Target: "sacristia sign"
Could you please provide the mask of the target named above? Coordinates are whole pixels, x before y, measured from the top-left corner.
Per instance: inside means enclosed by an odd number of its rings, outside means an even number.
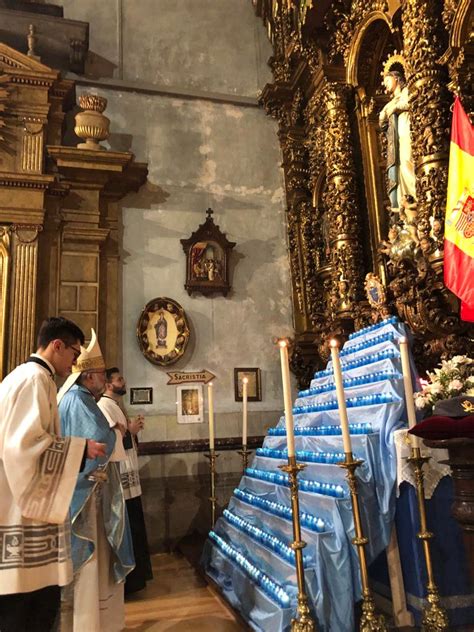
[[[207,370],[200,370],[202,371],[186,372],[177,372],[179,371],[168,372],[166,373],[170,378],[166,385],[176,385],[180,384],[189,383],[201,382],[205,384],[209,382],[216,377],[214,374]]]

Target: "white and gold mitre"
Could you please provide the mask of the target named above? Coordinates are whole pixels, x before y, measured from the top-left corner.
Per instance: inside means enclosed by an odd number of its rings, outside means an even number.
[[[81,345],[81,353],[77,359],[76,363],[72,368],[72,372],[63,385],[58,393],[57,400],[58,404],[67,391],[73,386],[81,374],[81,373],[92,370],[105,370],[106,366],[94,329],[91,329],[91,339],[87,349]]]

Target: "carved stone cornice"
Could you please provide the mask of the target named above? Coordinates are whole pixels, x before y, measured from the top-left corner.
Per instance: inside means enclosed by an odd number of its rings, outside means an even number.
[[[127,164],[124,171],[119,174],[113,174],[108,181],[104,189],[104,195],[113,201],[117,201],[129,193],[138,191],[141,186],[146,182],[148,174],[148,167],[146,163],[136,162],[134,161]]]
[[[122,172],[127,165],[133,160],[133,154],[128,152],[98,151],[66,146],[47,146],[48,153],[57,165],[61,172],[69,169],[82,170],[89,170],[91,174],[94,172],[106,171],[111,172]]]
[[[0,43],[0,69],[7,74],[13,84],[20,84],[38,87],[51,87],[59,76],[59,72],[54,70],[34,59],[23,54],[1,42]]]
[[[64,242],[84,243],[93,244],[100,244],[104,243],[109,235],[110,231],[109,229],[94,227],[85,227],[72,223],[65,225],[62,234]]]
[[[38,175],[32,174],[2,172],[0,171],[0,187],[15,188],[32,189],[45,190],[54,182],[55,178],[53,175],[41,174]]]

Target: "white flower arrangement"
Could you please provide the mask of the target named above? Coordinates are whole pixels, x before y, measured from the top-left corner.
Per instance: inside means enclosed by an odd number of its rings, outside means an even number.
[[[431,413],[436,402],[440,400],[452,398],[463,394],[466,395],[474,396],[474,360],[466,356],[455,356],[450,360],[442,361],[438,368],[434,369],[434,372],[428,372],[429,383],[423,383],[423,390],[414,394],[416,408],[423,411],[427,414]]]

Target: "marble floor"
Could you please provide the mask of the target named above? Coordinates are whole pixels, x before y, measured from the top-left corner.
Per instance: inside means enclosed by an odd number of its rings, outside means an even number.
[[[179,554],[159,554],[152,557],[154,580],[150,582],[145,590],[138,593],[126,601],[126,632],[242,632],[249,629],[237,621],[231,611],[226,608],[223,601],[218,598],[185,558]]]

